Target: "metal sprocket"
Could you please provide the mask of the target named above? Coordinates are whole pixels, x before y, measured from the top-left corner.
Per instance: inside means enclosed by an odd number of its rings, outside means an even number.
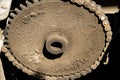
[[[87,0],[70,0],[74,3],[77,3],[80,7],[75,4],[71,4],[68,0],[68,2],[64,2],[60,0],[44,0],[36,3],[36,0],[32,2],[34,3],[27,2],[29,1],[26,2],[27,6],[21,5],[21,7],[22,11],[16,8],[15,10],[16,12],[11,14],[11,18],[9,18],[8,23],[9,24],[10,24],[7,28],[8,35],[6,35],[7,41],[6,39],[6,43],[8,43],[7,47],[4,47],[3,50],[8,58],[16,67],[20,69],[24,72],[30,75],[39,75],[43,77],[43,78],[58,79],[60,78],[65,79],[72,79],[80,77],[81,75],[85,75],[90,72],[98,66],[111,40],[112,32],[108,21],[100,6],[96,5],[95,2]],[[97,23],[100,19],[102,21],[102,25]],[[56,45],[51,46],[53,42]],[[17,13],[17,17],[16,14],[14,14]],[[10,19],[13,18],[13,20]]]

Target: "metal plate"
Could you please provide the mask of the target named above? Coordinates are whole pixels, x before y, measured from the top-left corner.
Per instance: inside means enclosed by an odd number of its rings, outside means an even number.
[[[42,1],[44,2],[36,3],[24,9],[12,20],[8,30],[7,29],[8,34],[7,36],[10,49],[11,52],[18,61],[26,67],[32,70],[41,74],[50,75],[69,75],[80,72],[88,68],[96,61],[103,49],[105,45],[105,33],[104,33],[102,25],[100,24],[99,23],[98,19],[94,13],[92,13],[85,8],[80,6],[75,5],[68,2],[58,1]],[[62,53],[61,55],[54,56],[54,54],[50,54],[50,53],[46,48],[46,42],[49,36],[54,34],[58,34],[64,36],[68,43],[66,44],[68,45]]]

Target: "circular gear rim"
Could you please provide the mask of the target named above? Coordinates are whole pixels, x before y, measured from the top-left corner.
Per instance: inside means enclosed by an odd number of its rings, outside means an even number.
[[[112,38],[112,33],[109,21],[108,20],[107,16],[105,16],[105,15],[101,7],[102,6],[97,5],[94,1],[88,0],[71,0],[72,3],[76,3],[77,4],[83,6],[88,9],[92,12],[94,12],[102,22],[102,23],[106,37],[105,39],[106,41],[104,49],[103,47],[103,52],[101,53],[99,57],[95,62],[95,63],[85,70],[79,73],[72,74],[67,76],[56,76],[52,75],[54,76],[41,74],[39,75],[45,78],[45,79],[52,78],[52,79],[57,78],[72,79],[78,78],[82,75],[83,76],[89,73],[93,70],[95,70],[100,63],[104,54],[108,47]],[[8,45],[4,45],[2,49],[2,52],[5,52],[5,56],[9,59],[9,62],[10,60],[13,64],[14,65],[19,69],[21,69],[21,70],[29,75],[34,75],[39,74],[35,72],[24,66],[19,62],[18,62],[8,49],[9,49]],[[30,5],[35,3],[39,1],[36,0],[33,0],[33,3],[29,2],[30,1],[26,1],[27,6],[25,6],[21,4],[20,6],[23,10],[24,9],[28,6],[30,6]],[[9,25],[12,19],[10,18],[8,18],[8,24],[7,26]],[[20,11],[17,7],[15,10],[16,13],[19,13]],[[13,17],[15,17],[15,14],[13,13],[9,14]],[[8,28],[10,27],[6,27]],[[6,41],[5,43],[7,43]]]

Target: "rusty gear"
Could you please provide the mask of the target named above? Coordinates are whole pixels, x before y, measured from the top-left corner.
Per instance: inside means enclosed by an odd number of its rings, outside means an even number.
[[[5,54],[5,55],[16,67],[29,75],[33,75],[33,76],[37,75],[41,76],[39,78],[55,80],[60,79],[67,79],[65,80],[78,78],[82,75],[83,76],[89,73],[93,70],[96,69],[100,62],[112,38],[112,32],[107,18],[99,5],[98,5],[94,2],[90,0],[73,0],[65,2],[61,0],[44,0],[37,2],[37,0],[36,0],[31,3],[28,1],[26,1],[27,6],[25,6],[21,4],[20,6],[22,10],[17,9],[16,7],[15,12],[16,13],[10,13],[11,17],[8,20],[8,24],[6,38],[7,39],[5,43],[6,43],[2,50]],[[98,24],[99,20],[101,20],[102,24]],[[81,6],[77,6],[78,3]]]

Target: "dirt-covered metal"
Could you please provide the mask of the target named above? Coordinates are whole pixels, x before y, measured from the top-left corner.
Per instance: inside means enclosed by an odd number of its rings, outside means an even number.
[[[16,67],[29,75],[32,75],[40,78],[50,80],[48,79],[54,80],[61,79],[66,80],[78,78],[85,75],[89,73],[98,67],[106,50],[112,38],[112,33],[110,25],[108,19],[105,15],[101,7],[94,2],[90,0],[73,0],[65,2],[61,0],[43,0],[39,2],[37,2],[33,0],[33,3],[26,1],[27,6],[21,5],[20,4],[21,10],[17,8],[15,9],[15,13],[10,13],[11,17],[8,18],[8,24],[5,44],[2,49],[3,52],[5,52],[5,55]],[[102,23],[97,23],[100,21]]]

